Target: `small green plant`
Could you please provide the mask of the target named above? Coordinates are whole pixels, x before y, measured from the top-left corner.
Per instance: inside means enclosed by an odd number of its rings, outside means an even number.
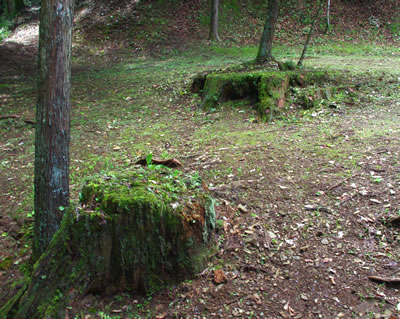
[[[165,166],[158,164],[154,164],[153,161],[153,155],[154,154],[150,153],[146,156],[146,163],[148,168],[152,170],[159,170],[163,167]]]
[[[201,184],[201,178],[197,172],[195,172],[195,173],[188,176],[189,178],[188,183],[189,181],[189,187],[191,187],[193,189],[199,187]]]
[[[167,159],[169,156],[168,152],[166,151],[165,151],[161,153],[161,158],[163,159]]]
[[[216,224],[217,228],[223,229],[224,223],[225,222],[221,219],[220,219],[216,221]]]
[[[153,157],[152,153],[149,153],[146,157],[146,162],[147,166],[153,165],[151,164],[153,163],[152,160]]]
[[[381,177],[373,177],[371,178],[374,183],[381,183],[383,180],[383,178]]]
[[[100,318],[101,319],[118,319],[122,317],[118,316],[111,316],[106,313],[105,313],[101,311],[101,312],[98,313],[98,314]]]
[[[4,39],[9,36],[11,32],[9,29],[13,22],[3,17],[0,17],[0,43]]]

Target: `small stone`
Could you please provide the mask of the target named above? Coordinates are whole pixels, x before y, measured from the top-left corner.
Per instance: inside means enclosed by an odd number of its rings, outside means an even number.
[[[322,244],[324,245],[328,245],[329,244],[329,240],[327,238],[323,238],[321,241]]]
[[[238,207],[239,210],[244,213],[248,213],[249,212],[246,206],[245,206],[241,204],[239,204]]]
[[[270,231],[267,231],[268,236],[272,239],[275,239],[277,236],[274,232]]]

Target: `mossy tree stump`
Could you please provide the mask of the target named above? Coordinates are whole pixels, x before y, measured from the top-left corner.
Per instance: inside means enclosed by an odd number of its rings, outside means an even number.
[[[128,173],[109,173],[105,175],[89,178],[83,186],[80,206],[67,212],[49,248],[34,266],[32,276],[21,290],[1,309],[0,318],[65,318],[64,308],[74,296],[90,293],[113,293],[123,291],[151,292],[171,281],[177,281],[191,277],[201,269],[207,258],[215,221],[214,200],[202,188],[197,176],[182,176],[182,173],[155,165],[152,169],[139,168]]]
[[[202,75],[195,78],[192,86],[192,90],[198,92],[202,92],[202,107],[206,110],[216,109],[222,103],[231,100],[249,99],[255,102],[258,111],[262,120],[267,121],[280,114],[285,106],[289,87],[298,87],[317,86],[327,81],[328,77],[325,72],[317,71],[311,71],[307,72],[301,71],[276,71],[264,72],[258,71],[256,72],[230,73],[214,73]]]

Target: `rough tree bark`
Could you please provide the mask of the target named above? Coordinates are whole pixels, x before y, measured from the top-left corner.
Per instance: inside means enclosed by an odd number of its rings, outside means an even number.
[[[279,13],[279,0],[268,0],[267,14],[267,18],[264,27],[256,60],[259,64],[269,60],[273,60],[272,53],[272,45],[274,34]]]
[[[211,14],[210,29],[209,40],[214,41],[220,41],[220,38],[218,32],[218,22],[219,4],[219,0],[212,0],[211,9]]]
[[[34,198],[35,218],[34,230],[35,238],[33,249],[33,259],[36,260],[48,246],[54,234],[58,228],[64,213],[64,208],[69,206],[69,151],[70,129],[70,85],[73,11],[73,0],[42,0],[40,22],[38,98],[36,113],[35,160]]]

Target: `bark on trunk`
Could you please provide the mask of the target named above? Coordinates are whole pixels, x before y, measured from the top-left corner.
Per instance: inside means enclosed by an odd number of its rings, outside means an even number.
[[[214,41],[220,41],[219,35],[218,32],[218,22],[219,4],[219,0],[212,0],[211,11],[211,20],[210,29],[209,40]]]
[[[33,255],[35,261],[48,246],[54,234],[58,228],[64,213],[64,208],[69,206],[69,151],[70,129],[70,85],[71,63],[73,6],[73,0],[42,0],[41,8],[39,48],[39,60],[38,99],[36,113],[35,160],[34,198],[35,214],[35,239]]]
[[[258,63],[262,63],[268,60],[273,60],[272,53],[272,45],[274,34],[279,13],[279,0],[269,0],[268,3],[267,14],[267,18],[264,27],[256,60]]]

